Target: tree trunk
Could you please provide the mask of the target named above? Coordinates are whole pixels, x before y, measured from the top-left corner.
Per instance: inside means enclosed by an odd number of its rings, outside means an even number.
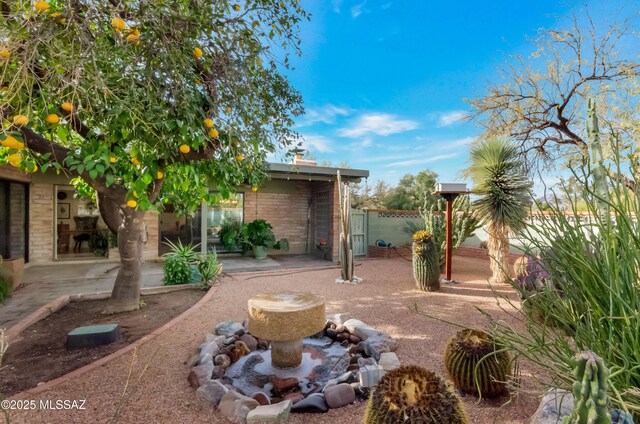
[[[103,314],[111,314],[129,311],[139,309],[142,256],[142,252],[144,241],[144,218],[145,212],[132,209],[127,209],[123,211],[123,218],[118,230],[118,248],[121,260],[121,266],[118,272],[112,292],[111,297]]]
[[[509,256],[509,230],[506,226],[494,223],[489,226],[488,231],[489,234],[488,247],[490,258],[490,267],[492,272],[491,283],[509,283],[511,279],[508,273],[509,271],[509,264],[508,260]]]

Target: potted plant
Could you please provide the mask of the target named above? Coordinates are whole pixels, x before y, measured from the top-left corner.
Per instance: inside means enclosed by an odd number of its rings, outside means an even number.
[[[268,251],[271,249],[277,249],[288,250],[288,241],[284,238],[277,241],[272,230],[273,226],[263,219],[257,219],[242,226],[240,230],[242,244],[247,248],[251,248],[256,259],[261,260],[266,259]]]

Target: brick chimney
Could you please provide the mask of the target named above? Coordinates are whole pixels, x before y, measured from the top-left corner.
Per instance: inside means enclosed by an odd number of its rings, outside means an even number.
[[[314,160],[303,159],[303,157],[302,153],[296,153],[293,159],[292,164],[297,165],[313,166],[317,166],[317,162]]]

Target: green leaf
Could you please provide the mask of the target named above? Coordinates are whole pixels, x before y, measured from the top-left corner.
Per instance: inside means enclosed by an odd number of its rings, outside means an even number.
[[[98,174],[98,171],[95,169],[91,169],[89,173],[90,177],[93,179],[97,178]]]
[[[109,187],[113,184],[114,180],[114,178],[113,174],[109,174],[111,173],[105,175],[105,182],[107,187]]]

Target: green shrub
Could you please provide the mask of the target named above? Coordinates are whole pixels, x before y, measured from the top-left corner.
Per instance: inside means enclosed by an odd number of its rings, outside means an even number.
[[[196,267],[198,260],[198,256],[196,252],[197,246],[187,245],[183,245],[181,241],[174,243],[167,241],[164,243],[170,247],[170,251],[163,255],[164,260],[163,263],[163,285],[169,285],[188,284],[200,280]]]
[[[163,271],[164,275],[163,280],[163,285],[175,285],[192,283],[194,276],[192,266],[183,258],[176,256],[170,257],[164,260],[163,265]]]
[[[199,255],[198,260],[196,266],[197,271],[201,279],[200,283],[203,287],[207,288],[211,286],[212,282],[217,279],[220,274],[222,269],[222,264],[217,263],[217,254],[215,248],[206,255]]]
[[[233,221],[228,222],[224,222],[221,227],[219,234],[221,243],[228,251],[235,251],[240,247],[241,243],[241,234],[240,230],[242,226],[241,222]]]
[[[12,288],[11,281],[8,280],[4,278],[1,272],[2,268],[2,266],[3,260],[1,255],[0,257],[0,302],[4,303],[4,301],[10,297],[11,297],[12,293]]]

